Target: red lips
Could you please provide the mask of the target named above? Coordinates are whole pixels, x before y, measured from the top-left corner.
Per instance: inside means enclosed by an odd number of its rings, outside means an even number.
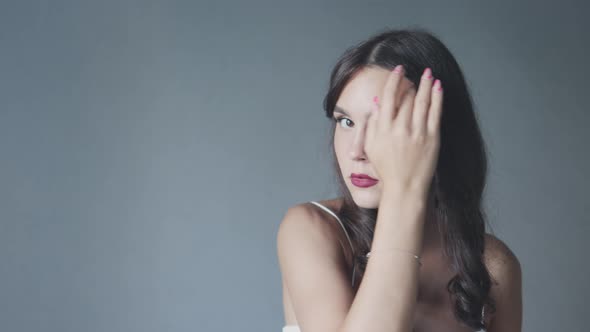
[[[366,174],[358,173],[351,173],[351,178],[369,179],[372,180],[377,181],[377,179],[373,178]]]
[[[360,174],[352,173],[350,179],[351,177],[351,181],[355,186],[359,187],[364,188],[370,187],[374,185],[379,181],[365,174]]]

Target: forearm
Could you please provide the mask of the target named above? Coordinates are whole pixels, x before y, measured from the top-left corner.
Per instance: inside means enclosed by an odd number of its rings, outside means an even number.
[[[412,330],[418,283],[419,265],[412,253],[419,255],[422,247],[426,199],[424,195],[385,188],[380,202],[374,236],[371,249],[371,256],[366,267],[363,279],[347,316],[341,328],[341,332],[365,331],[370,332],[408,332]]]

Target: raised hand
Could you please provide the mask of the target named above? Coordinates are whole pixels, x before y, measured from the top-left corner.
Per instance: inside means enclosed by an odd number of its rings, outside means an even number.
[[[385,188],[416,191],[421,194],[426,194],[429,189],[437,162],[440,143],[440,121],[442,110],[443,91],[440,80],[434,80],[430,68],[426,68],[422,76],[417,92],[412,86],[400,97],[400,83],[404,76],[404,68],[399,64],[390,74],[384,86],[381,101],[375,96],[372,112],[367,122],[365,145],[366,155],[381,179]],[[399,104],[399,108],[394,107]]]

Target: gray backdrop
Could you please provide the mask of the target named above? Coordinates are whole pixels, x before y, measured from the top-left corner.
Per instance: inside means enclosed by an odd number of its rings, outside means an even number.
[[[490,148],[490,174],[486,202],[492,231],[512,248],[523,264],[524,331],[584,331],[587,323],[590,274],[585,241],[589,234],[587,194],[588,148],[588,26],[583,22],[589,7],[581,2],[512,1],[418,2],[372,1],[299,2],[93,1],[1,1],[0,12],[0,331],[280,331],[283,322],[280,273],[276,256],[276,230],[287,207],[303,201],[336,197],[328,149],[328,119],[324,117],[321,104],[331,68],[344,49],[384,27],[424,26],[438,34],[456,56],[471,87],[486,140]]]

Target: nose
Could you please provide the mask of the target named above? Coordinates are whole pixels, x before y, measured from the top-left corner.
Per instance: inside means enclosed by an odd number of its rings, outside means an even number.
[[[349,151],[351,159],[359,161],[364,161],[367,159],[364,148],[365,144],[365,139],[366,123],[361,129],[356,131]]]

